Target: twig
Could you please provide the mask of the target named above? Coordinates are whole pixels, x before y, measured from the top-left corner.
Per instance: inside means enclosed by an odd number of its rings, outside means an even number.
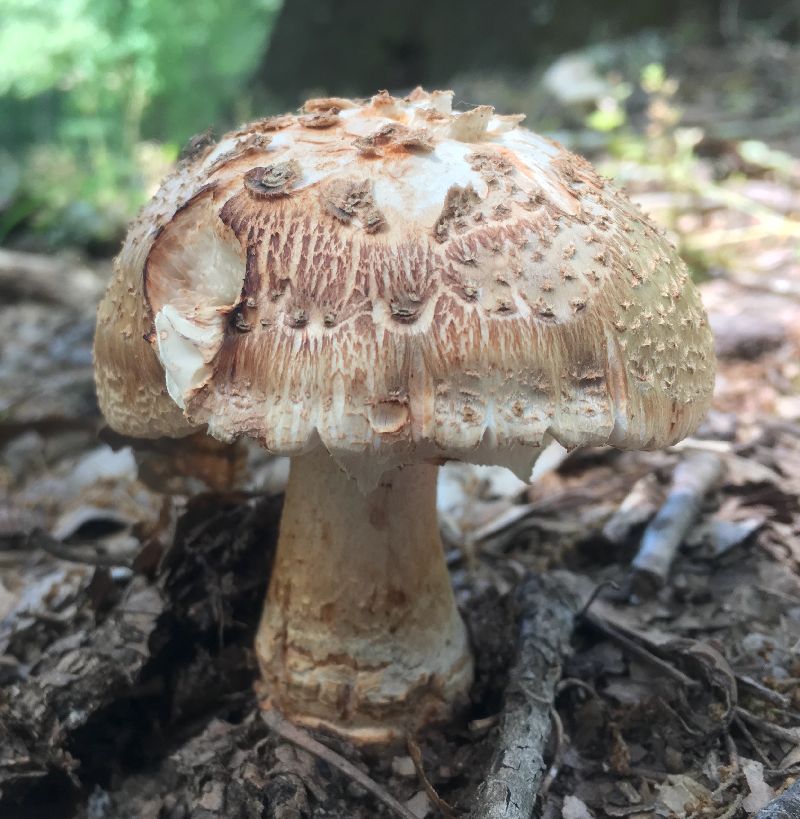
[[[516,596],[518,615],[517,658],[510,671],[498,741],[486,780],[479,787],[471,816],[475,819],[526,819],[532,815],[546,765],[544,756],[551,730],[551,713],[557,684],[561,676],[563,660],[570,648],[570,641],[577,615],[590,591],[578,577],[567,573],[555,572],[547,575],[526,578],[518,588]]]
[[[600,491],[600,481],[590,481],[580,487],[572,487],[524,504],[516,504],[485,524],[468,533],[469,540],[474,546],[501,535],[516,534],[519,530],[530,525],[532,517],[536,526],[556,526],[552,520],[544,520],[555,512],[572,508],[595,499]]]
[[[100,567],[121,567],[132,568],[134,556],[129,554],[120,556],[100,553],[90,544],[67,544],[39,528],[31,531],[27,538],[29,547],[40,549],[57,558],[68,561]]]
[[[719,479],[722,471],[721,459],[712,453],[702,452],[688,458],[676,467],[672,487],[665,502],[645,530],[640,549],[632,563],[636,580],[645,580],[645,585],[660,587],[665,584],[679,547],[698,516],[705,496]]]
[[[738,814],[742,806],[744,796],[738,793],[728,808],[722,813],[717,816],[716,819],[731,819]]]
[[[628,636],[618,627],[604,620],[600,617],[590,612],[586,612],[583,616],[584,621],[620,645],[636,657],[659,669],[667,676],[689,689],[697,688],[698,682],[636,642]]]
[[[424,770],[421,749],[411,736],[407,736],[407,749],[414,765],[415,770],[420,781],[428,797],[444,816],[449,817],[455,817],[456,813],[453,807],[440,797],[438,793],[428,778]]]
[[[556,694],[559,695],[570,688],[578,688],[584,691],[602,705],[603,701],[593,686],[586,682],[577,678],[563,678],[556,687]]]
[[[583,619],[589,609],[598,598],[601,592],[610,589],[615,592],[620,592],[620,587],[615,581],[607,580],[598,584],[592,591],[584,606],[580,612],[578,612],[578,619]]]
[[[798,780],[779,796],[768,804],[760,811],[756,815],[755,819],[800,819],[800,780]]]
[[[630,490],[618,508],[603,526],[602,534],[611,543],[619,545],[625,542],[635,528],[646,523],[657,511],[657,504],[654,499],[657,489],[657,479],[653,473],[648,473],[634,483]]]
[[[331,749],[314,739],[305,731],[285,720],[278,712],[274,710],[261,710],[260,714],[268,728],[289,742],[321,759],[353,780],[380,801],[402,819],[416,819],[413,813],[398,801],[384,788],[346,759]]]
[[[800,742],[800,728],[789,729],[761,719],[754,714],[740,706],[736,706],[735,711],[737,716],[741,718],[746,723],[759,729],[764,733],[772,737],[781,741],[796,745]]]
[[[766,779],[773,780],[780,777],[783,777],[785,782],[787,777],[800,777],[800,763],[796,763],[786,767],[776,768],[769,768],[765,767],[763,772]]]
[[[771,767],[772,763],[757,740],[753,736],[744,720],[736,713],[734,717],[734,722],[766,768]]]
[[[551,710],[551,718],[555,729],[556,741],[556,747],[553,760],[550,765],[541,787],[540,792],[543,798],[547,795],[560,770],[566,748],[567,740],[564,730],[563,723],[556,708],[554,706]]]
[[[752,677],[747,675],[736,674],[736,680],[739,685],[761,699],[772,704],[784,709],[789,709],[791,706],[791,701],[789,697],[771,689]]]
[[[726,731],[724,735],[726,746],[730,761],[730,771],[728,775],[718,786],[712,793],[712,800],[716,801],[720,800],[722,796],[729,788],[738,783],[742,776],[742,773],[739,758],[738,751],[729,731]]]

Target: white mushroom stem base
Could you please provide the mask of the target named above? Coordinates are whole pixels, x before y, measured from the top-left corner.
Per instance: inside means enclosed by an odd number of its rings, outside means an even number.
[[[377,489],[365,496],[322,447],[309,454],[293,458],[267,601],[255,644],[263,677],[265,704],[279,708],[292,720],[313,727],[326,727],[358,743],[389,743],[427,724],[448,719],[457,705],[465,702],[472,677],[472,662],[465,628],[456,608],[439,535],[435,503],[437,467],[425,463],[387,472]]]

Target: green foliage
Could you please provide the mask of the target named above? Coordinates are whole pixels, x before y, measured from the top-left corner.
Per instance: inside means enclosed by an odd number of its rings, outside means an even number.
[[[595,110],[587,119],[587,125],[605,136],[609,157],[600,170],[622,183],[631,182],[640,190],[644,187],[661,193],[662,206],[657,217],[668,225],[679,245],[680,251],[696,278],[703,278],[712,267],[729,265],[736,246],[745,237],[761,238],[764,234],[776,237],[797,236],[797,225],[779,211],[744,194],[739,187],[745,173],[778,179],[791,177],[794,161],[790,155],[757,140],[723,140],[707,136],[703,128],[684,124],[684,112],[676,100],[678,84],[660,63],[649,63],[640,70],[638,105],[644,104],[639,119],[631,118],[625,104],[631,95],[631,87],[617,78],[606,97],[596,101]],[[697,213],[709,214],[715,210],[733,212],[746,226],[700,230]]]
[[[14,226],[7,212],[36,213],[34,225],[51,233],[57,227],[70,228],[70,215],[92,213],[84,233],[104,235],[113,232],[143,198],[153,179],[191,134],[245,113],[243,87],[265,48],[281,0],[238,0],[237,4],[207,0],[0,0],[0,136],[22,169],[18,191],[0,222],[0,231]]]
[[[626,83],[619,83],[614,86],[613,93],[597,101],[596,108],[587,118],[586,123],[591,129],[606,133],[615,131],[620,128],[626,123],[627,119],[624,103],[631,93],[631,86]]]

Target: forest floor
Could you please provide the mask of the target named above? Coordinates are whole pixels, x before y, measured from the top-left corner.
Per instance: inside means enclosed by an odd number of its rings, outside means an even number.
[[[181,449],[155,448],[137,454],[103,430],[92,387],[93,308],[111,266],[66,255],[0,254],[0,817],[96,819],[206,817],[364,817],[402,815],[384,803],[388,793],[416,817],[468,813],[502,739],[506,687],[524,636],[517,627],[530,602],[518,592],[532,574],[596,593],[588,607],[579,607],[553,695],[552,738],[542,749],[548,764],[536,809],[546,817],[627,816],[728,817],[751,815],[800,776],[800,197],[800,161],[792,158],[796,129],[787,126],[786,138],[770,133],[767,153],[730,136],[702,137],[681,173],[667,178],[650,164],[612,157],[606,161],[634,197],[671,229],[691,262],[704,253],[702,292],[716,340],[719,366],[714,407],[694,438],[667,451],[642,453],[597,449],[552,454],[552,468],[526,487],[505,471],[450,463],[441,473],[439,504],[453,582],[475,649],[478,672],[469,710],[448,730],[433,730],[389,754],[366,753],[324,734],[313,735],[328,751],[301,749],[289,730],[263,721],[252,687],[257,672],[251,645],[268,578],[287,465],[251,447],[236,456],[213,447],[206,455],[205,474],[237,477],[236,492],[181,474]],[[690,476],[711,463],[713,477],[700,491],[700,511],[663,587],[644,583],[630,566],[646,527],[662,506],[677,475]],[[681,133],[665,123],[649,144],[663,151],[680,147]],[[344,756],[362,776],[336,767]]]

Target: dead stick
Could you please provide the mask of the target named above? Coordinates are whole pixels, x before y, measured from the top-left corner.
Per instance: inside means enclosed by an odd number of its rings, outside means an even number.
[[[452,819],[457,815],[452,806],[442,799],[428,778],[424,770],[422,752],[419,746],[413,738],[409,736],[407,738],[407,749],[412,761],[419,780],[432,804],[448,819]]]
[[[618,508],[605,524],[602,531],[604,537],[612,543],[619,545],[623,544],[637,526],[645,524],[657,512],[657,504],[655,500],[658,483],[656,476],[651,472],[636,481]]]
[[[84,310],[88,307],[92,310],[106,285],[102,277],[79,263],[52,256],[4,249],[0,247],[0,293],[9,294],[14,298],[42,300]]]
[[[567,573],[555,572],[547,575],[526,578],[518,587],[516,598],[518,617],[518,648],[516,660],[509,673],[497,747],[493,755],[488,776],[478,789],[471,816],[475,819],[530,819],[546,766],[544,756],[551,730],[551,710],[562,671],[562,663],[570,648],[570,640],[578,613],[592,591],[582,583],[580,578]]]
[[[413,813],[398,801],[384,788],[346,759],[331,749],[314,739],[305,731],[295,726],[286,720],[275,710],[261,710],[261,717],[269,728],[284,739],[324,761],[344,774],[366,790],[402,819],[416,819]]]
[[[798,780],[779,796],[768,804],[757,813],[755,819],[800,819],[800,780]]]
[[[75,544],[69,545],[51,535],[45,531],[37,528],[30,532],[28,538],[28,545],[32,548],[38,548],[59,559],[99,567],[125,567],[129,568],[133,567],[134,554],[122,555],[112,555],[99,552],[90,544]]]
[[[736,715],[741,718],[744,722],[759,729],[764,733],[774,738],[792,745],[796,745],[800,739],[800,731],[797,727],[790,729],[761,719],[754,714],[740,706],[735,706]]]
[[[697,519],[705,496],[720,478],[722,470],[721,459],[710,452],[702,452],[688,458],[676,466],[671,490],[665,502],[645,530],[640,549],[633,561],[633,568],[637,579],[651,586],[661,587],[665,584],[679,547]]]
[[[791,699],[787,696],[769,688],[757,680],[749,676],[737,674],[736,680],[739,687],[748,690],[762,700],[786,710],[791,708]]]
[[[770,767],[772,763],[768,756],[763,749],[760,744],[755,738],[743,719],[734,713],[734,718],[733,722],[737,727],[766,768]]]
[[[597,615],[584,610],[580,616],[585,622],[612,640],[616,642],[633,655],[657,668],[680,684],[690,689],[698,686],[697,682],[687,675],[643,646],[638,644],[620,628],[606,621]]]

